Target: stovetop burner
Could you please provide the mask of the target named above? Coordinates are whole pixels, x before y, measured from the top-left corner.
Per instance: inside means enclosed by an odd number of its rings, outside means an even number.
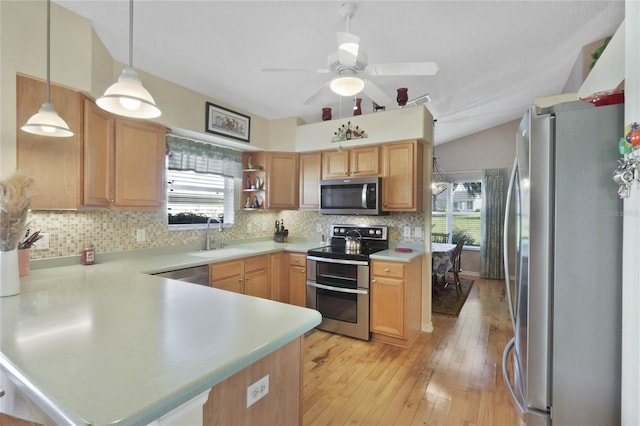
[[[377,252],[388,249],[388,243],[387,226],[381,225],[372,226],[364,225],[331,225],[331,236],[330,245],[316,248],[308,250],[308,255],[313,256],[337,259],[368,260],[370,255]],[[360,253],[347,252],[346,247],[346,235],[351,231],[356,231],[362,236]]]

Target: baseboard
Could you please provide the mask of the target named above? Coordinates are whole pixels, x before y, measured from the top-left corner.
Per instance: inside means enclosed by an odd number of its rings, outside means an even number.
[[[430,333],[433,332],[433,327],[432,322],[428,322],[430,323],[422,323],[421,326],[421,331]]]

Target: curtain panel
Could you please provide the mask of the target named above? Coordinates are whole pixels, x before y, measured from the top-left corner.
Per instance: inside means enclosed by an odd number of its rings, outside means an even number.
[[[242,155],[240,151],[214,145],[207,142],[195,140],[174,135],[167,135],[166,139],[168,155],[168,168],[172,170],[180,170],[184,171],[189,170],[199,173],[211,173],[236,178],[242,178]]]
[[[483,171],[482,188],[481,235],[482,233],[480,252],[480,276],[483,278],[494,279],[504,279],[503,252],[503,235],[504,209],[505,197],[504,178],[506,169],[489,169]]]

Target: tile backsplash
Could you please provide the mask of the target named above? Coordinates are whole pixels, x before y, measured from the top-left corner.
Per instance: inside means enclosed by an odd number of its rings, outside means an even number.
[[[106,253],[138,249],[155,248],[200,243],[204,245],[205,233],[204,229],[171,231],[167,229],[165,213],[161,211],[38,211],[30,213],[30,231],[40,230],[50,235],[49,249],[37,250],[32,249],[30,255],[32,260],[80,255],[82,248],[93,243],[97,253]],[[282,219],[291,237],[321,238],[321,234],[328,236],[330,224],[336,223],[359,224],[380,224],[389,226],[389,238],[392,243],[402,242],[419,243],[424,242],[424,213],[393,213],[387,216],[344,216],[322,215],[314,211],[269,211],[257,212],[236,211],[235,225],[225,228],[221,234],[214,225],[211,231],[213,239],[218,242],[256,237],[269,237],[273,235],[274,221]],[[145,242],[137,242],[137,229],[145,229]],[[411,227],[411,237],[403,237],[403,227]],[[415,237],[415,228],[421,228],[422,237]],[[319,223],[322,232],[317,231]]]

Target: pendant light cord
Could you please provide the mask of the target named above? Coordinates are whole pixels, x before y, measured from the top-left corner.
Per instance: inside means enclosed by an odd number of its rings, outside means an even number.
[[[132,68],[133,56],[133,0],[130,0],[130,10],[129,31],[129,68]]]
[[[50,104],[51,103],[50,94],[50,4],[51,0],[47,0],[47,29],[46,27],[47,34],[46,39],[47,37],[47,54],[46,59],[47,65],[46,74],[47,72],[46,91],[46,102]]]

